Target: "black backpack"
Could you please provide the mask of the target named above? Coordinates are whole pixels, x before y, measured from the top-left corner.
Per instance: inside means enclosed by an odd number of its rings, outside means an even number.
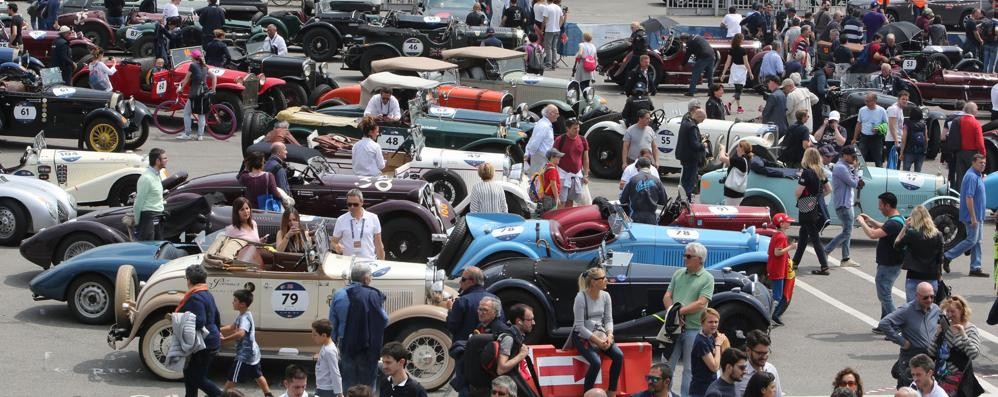
[[[500,354],[500,344],[499,340],[503,335],[512,336],[506,332],[494,333],[490,333],[473,335],[468,339],[464,356],[464,373],[465,379],[469,385],[478,388],[489,388],[492,380],[498,377],[498,362]],[[514,338],[514,343],[513,350],[518,351]]]
[[[962,142],[962,135],[960,127],[960,119],[963,115],[948,115],[945,122],[949,125],[949,131],[946,139],[941,146],[941,153],[954,154],[961,150]]]
[[[909,125],[909,130],[910,135],[908,139],[908,147],[906,151],[915,154],[925,154],[927,146],[926,125],[920,121]]]

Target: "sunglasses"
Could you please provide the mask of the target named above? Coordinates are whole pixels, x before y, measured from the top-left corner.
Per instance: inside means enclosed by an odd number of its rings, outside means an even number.
[[[657,383],[661,381],[662,379],[662,377],[658,376],[646,375],[645,378],[648,384],[649,383]]]
[[[857,385],[858,384],[854,381],[842,381],[838,383],[840,387],[844,387],[848,386],[849,387],[853,387]]]
[[[349,207],[358,207],[362,206],[362,203],[354,203],[348,202],[347,205]]]
[[[684,254],[684,258],[687,259],[699,258],[698,256],[691,254]]]

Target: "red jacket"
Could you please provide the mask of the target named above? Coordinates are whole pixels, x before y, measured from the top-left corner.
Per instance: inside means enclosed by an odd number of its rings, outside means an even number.
[[[960,118],[961,144],[961,150],[976,150],[982,155],[986,155],[986,148],[984,143],[982,127],[975,117],[966,115]]]

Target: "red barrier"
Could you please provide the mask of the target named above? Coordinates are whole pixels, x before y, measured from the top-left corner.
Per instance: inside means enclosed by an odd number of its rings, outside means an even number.
[[[544,397],[578,397],[584,393],[583,386],[586,372],[589,366],[587,361],[573,349],[566,350],[558,349],[551,345],[530,345],[532,356]],[[648,388],[644,378],[651,366],[652,354],[651,344],[644,342],[635,342],[633,343],[619,343],[618,347],[622,350],[624,359],[620,378],[617,393],[635,394]],[[596,387],[607,389],[609,382],[610,361],[607,356],[602,355],[602,370],[595,383]]]

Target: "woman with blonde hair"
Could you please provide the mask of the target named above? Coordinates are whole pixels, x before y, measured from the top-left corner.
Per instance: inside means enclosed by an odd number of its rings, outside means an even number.
[[[739,206],[747,189],[748,179],[753,152],[752,144],[745,140],[741,140],[736,146],[734,155],[729,157],[726,148],[722,148],[719,159],[728,169],[724,183],[724,201],[726,205]]]
[[[935,374],[940,386],[951,396],[958,395],[958,387],[965,371],[973,360],[977,359],[980,354],[981,337],[978,328],[970,322],[971,310],[966,299],[955,294],[943,300],[940,307],[945,316],[940,322],[929,350],[930,355],[936,362]]]
[[[820,241],[820,228],[826,220],[819,201],[823,201],[825,196],[831,193],[831,188],[827,180],[820,153],[816,148],[811,147],[805,150],[801,164],[802,169],[795,194],[797,200],[798,218],[800,225],[799,238],[800,242],[793,257],[793,263],[800,265],[804,253],[809,244],[813,245],[821,269],[811,271],[816,275],[828,275],[827,259]]]
[[[573,309],[574,315],[573,331],[570,337],[573,345],[586,360],[589,364],[584,383],[584,392],[594,388],[595,381],[602,368],[600,352],[611,358],[610,376],[607,394],[613,397],[616,393],[623,362],[623,354],[619,347],[614,343],[612,305],[610,294],[605,291],[608,284],[607,275],[604,269],[600,267],[594,267],[588,269],[579,276],[578,283],[580,291],[575,298]]]
[[[477,172],[482,181],[473,186],[469,195],[471,213],[503,213],[508,212],[508,207],[503,187],[499,183],[494,180],[495,169],[491,163],[486,162],[480,165]]]
[[[937,229],[929,212],[923,205],[918,205],[912,211],[910,215],[905,221],[895,241],[895,248],[904,251],[902,268],[907,270],[905,284],[906,302],[910,302],[917,298],[916,290],[919,283],[924,282],[930,283],[934,290],[938,290],[944,251],[942,235]]]
[[[580,90],[584,91],[589,86],[594,78],[594,74],[597,63],[597,48],[592,42],[592,35],[588,32],[584,32],[582,36],[583,41],[579,43],[579,49],[576,55],[576,60],[573,68],[575,80],[579,82]]]

